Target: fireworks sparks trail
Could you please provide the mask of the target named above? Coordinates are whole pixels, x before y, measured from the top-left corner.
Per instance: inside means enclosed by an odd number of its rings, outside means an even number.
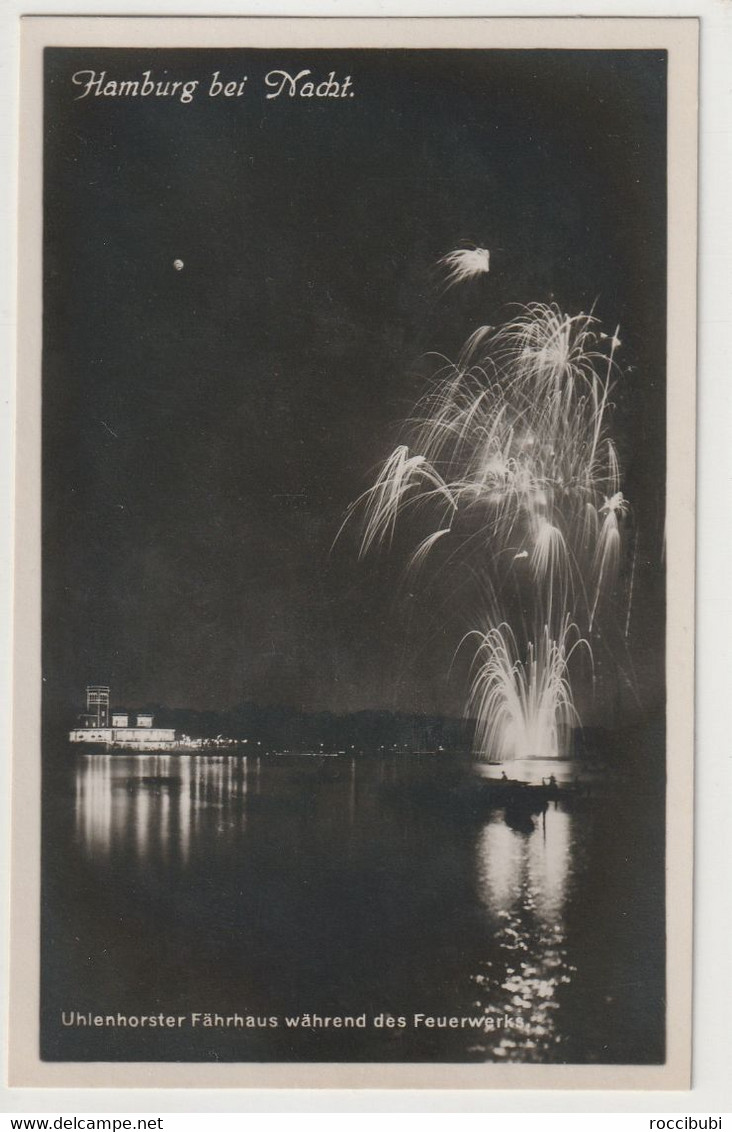
[[[449,548],[448,567],[471,569],[491,595],[491,618],[467,636],[477,642],[467,706],[477,720],[475,750],[490,761],[560,753],[577,718],[569,669],[580,644],[590,657],[589,635],[601,636],[601,622],[613,593],[621,559],[623,524],[629,506],[621,491],[619,459],[609,429],[619,329],[611,336],[603,334],[594,314],[565,315],[556,304],[533,303],[500,328],[480,327],[470,335],[456,364],[447,364],[436,374],[407,427],[409,444],[402,444],[387,459],[373,486],[354,503],[348,518],[360,513],[362,528],[360,557],[378,545],[389,547],[398,521],[418,528],[409,568],[422,567],[438,551]],[[489,270],[489,252],[476,248],[443,256],[450,286]]]
[[[629,634],[631,616],[633,599],[633,593],[637,555],[638,543],[637,531],[634,541],[634,545],[631,569],[630,577],[626,619],[625,624],[624,635],[627,642]]]
[[[488,273],[490,269],[490,252],[483,248],[476,247],[464,249],[457,249],[445,255],[438,262],[438,266],[445,272],[446,289],[462,282]]]
[[[525,661],[521,659],[515,635],[508,624],[503,623],[477,635],[479,639],[473,662],[473,674],[468,705],[477,720],[475,744],[477,752],[498,761],[532,757],[538,754],[555,758],[561,753],[568,730],[578,719],[573,703],[567,668],[573,651],[580,646],[590,647],[567,618],[558,640],[552,639],[547,625],[538,641],[529,642]]]

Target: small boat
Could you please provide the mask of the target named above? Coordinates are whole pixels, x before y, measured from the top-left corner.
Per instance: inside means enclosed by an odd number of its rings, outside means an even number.
[[[576,796],[577,788],[575,784],[560,783],[552,775],[548,780],[544,780],[540,783],[528,783],[521,780],[505,778],[497,779],[483,779],[480,788],[481,796],[488,802],[495,805],[504,803],[545,805],[548,801],[556,801]]]
[[[128,789],[133,790],[139,787],[143,787],[148,788],[154,791],[159,791],[163,789],[170,790],[179,790],[182,786],[182,778],[175,776],[145,776],[138,778],[132,778],[128,780],[127,785]]]

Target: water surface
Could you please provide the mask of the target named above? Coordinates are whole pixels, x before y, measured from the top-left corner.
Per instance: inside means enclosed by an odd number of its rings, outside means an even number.
[[[475,771],[452,757],[333,758],[160,755],[61,755],[47,771],[44,869],[43,1054],[47,1059],[487,1061],[637,1063],[663,1060],[663,855],[659,804],[632,791],[550,804],[543,814],[472,811],[440,800],[461,797]],[[188,1019],[174,1029],[63,1025],[74,1013],[148,1015],[159,1012]],[[190,1025],[192,1014],[256,1018],[254,1029]],[[302,1025],[311,1016],[353,1019],[346,1029]]]

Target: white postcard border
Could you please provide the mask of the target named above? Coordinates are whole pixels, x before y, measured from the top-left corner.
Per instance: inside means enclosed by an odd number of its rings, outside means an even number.
[[[690,1051],[694,581],[694,460],[696,228],[696,19],[366,19],[203,19],[31,17],[23,21],[19,317],[17,410],[16,517],[15,603],[15,671],[12,876],[10,1080],[11,1085],[56,1087],[231,1088],[667,1089],[688,1087]],[[668,571],[668,836],[667,840],[668,1058],[665,1066],[393,1065],[208,1064],[134,1063],[44,1063],[38,1058],[40,818],[40,440],[42,48],[46,45],[205,47],[225,46],[498,47],[667,48],[669,52],[668,375],[667,559]]]

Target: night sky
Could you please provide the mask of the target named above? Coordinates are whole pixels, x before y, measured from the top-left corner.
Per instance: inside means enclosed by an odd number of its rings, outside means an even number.
[[[223,708],[245,701],[346,712],[368,707],[461,714],[465,688],[448,663],[465,626],[437,617],[429,597],[402,585],[403,556],[358,562],[356,529],[331,546],[349,504],[368,486],[434,367],[430,350],[452,357],[475,326],[505,320],[511,303],[556,300],[570,315],[594,306],[608,333],[621,324],[622,363],[632,370],[617,393],[616,432],[640,540],[636,632],[648,648],[635,659],[647,703],[661,696],[659,655],[663,632],[662,548],[665,452],[665,52],[131,51],[48,49],[45,115],[44,461],[44,671],[47,705],[65,711],[81,702],[87,682],[111,683],[114,703]],[[78,97],[70,76],[81,69],[105,70],[109,79],[200,79],[195,99]],[[264,74],[306,67],[318,77],[352,75],[353,99],[265,99]],[[491,249],[490,275],[444,293],[433,266],[444,253],[470,243]],[[226,80],[250,76],[243,98],[208,98],[208,79],[217,69]]]

